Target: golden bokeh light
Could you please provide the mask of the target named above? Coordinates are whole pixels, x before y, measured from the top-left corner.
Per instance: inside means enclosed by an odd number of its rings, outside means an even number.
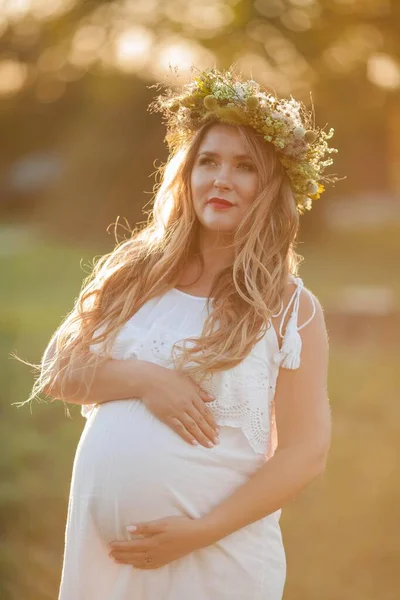
[[[345,74],[350,72],[359,65],[365,63],[368,59],[371,53],[379,49],[383,43],[383,37],[380,31],[376,27],[366,24],[359,24],[361,25],[348,27],[323,53],[323,59],[331,71],[340,74]]]
[[[386,53],[375,53],[368,58],[367,69],[368,78],[371,82],[380,87],[390,89],[395,89],[400,87],[400,63]]]
[[[173,2],[166,3],[164,10],[168,18],[172,21],[186,25],[187,31],[194,30],[201,35],[205,33],[211,36],[215,36],[218,31],[230,24],[234,18],[234,14],[232,8],[225,2],[217,0],[204,0],[200,3],[189,3],[185,0],[177,0]]]
[[[125,13],[126,17],[130,18],[134,18],[136,22],[154,24],[154,15],[158,13],[161,8],[161,4],[160,0],[125,0],[120,3],[121,10]]]
[[[255,0],[254,6],[257,11],[262,15],[267,18],[276,18],[281,16],[285,10],[286,6],[283,0]]]
[[[107,41],[107,34],[105,29],[103,26],[91,24],[86,24],[79,27],[72,38],[68,56],[68,62],[79,70],[87,70],[90,65],[96,62],[103,47]]]
[[[182,72],[189,73],[190,69],[193,65],[200,69],[209,68],[215,65],[215,57],[213,53],[194,41],[178,36],[169,36],[159,44],[155,51],[152,67],[153,74],[158,76],[168,72],[171,67],[177,67]]]
[[[114,56],[116,64],[122,71],[129,72],[136,72],[145,67],[149,60],[154,42],[155,38],[154,34],[146,28],[137,26],[125,30],[116,38],[114,46]]]
[[[52,46],[45,49],[39,57],[37,61],[37,68],[39,71],[51,73],[52,72],[58,72],[66,63],[66,59],[65,50],[60,46]]]
[[[28,69],[27,65],[19,61],[11,59],[0,60],[0,97],[9,97],[18,93],[23,87],[28,76]]]
[[[47,20],[56,18],[68,12],[76,5],[78,0],[0,0],[0,14],[7,17],[12,22],[17,22],[26,17],[30,16],[40,20]]]
[[[293,8],[293,9],[286,11],[281,17],[281,21],[286,28],[292,31],[297,32],[301,32],[309,30],[312,26],[312,21],[309,14],[303,10]]]
[[[80,52],[84,54],[92,54],[98,52],[101,47],[105,42],[107,38],[107,34],[105,28],[101,26],[89,24],[80,27],[76,32],[72,40],[72,45],[75,51],[79,53]]]

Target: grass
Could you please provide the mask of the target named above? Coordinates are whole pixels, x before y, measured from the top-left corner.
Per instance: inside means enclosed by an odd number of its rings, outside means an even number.
[[[321,238],[314,242],[300,244],[298,251],[305,256],[305,260],[301,268],[301,274],[305,282],[318,296],[326,309],[336,308],[340,298],[340,292],[344,286],[358,285],[387,287],[393,291],[396,307],[400,310],[400,279],[398,275],[398,242],[400,235],[400,226],[394,224],[391,228],[347,233],[340,233],[326,232]]]
[[[285,508],[281,520],[288,561],[288,577],[284,600],[392,600],[400,584],[397,566],[400,558],[397,540],[400,536],[397,508],[400,486],[396,474],[400,444],[397,428],[400,418],[398,392],[400,388],[399,351],[345,347],[336,343],[333,335],[332,341],[329,385],[334,427],[329,465],[325,475]],[[26,399],[34,381],[30,369],[9,357],[12,351],[31,361],[38,361],[53,331],[71,308],[85,274],[80,268],[80,260],[86,265],[96,255],[109,249],[71,247],[59,242],[34,238],[0,260],[5,284],[0,291],[0,311],[3,316],[0,345],[5,357],[0,375],[1,414],[0,435],[3,441],[3,452],[0,456],[0,511],[3,536],[0,545],[0,597],[4,600],[43,600],[56,598],[60,574],[69,484],[74,453],[84,422],[75,406],[71,407],[72,420],[66,418],[62,403],[38,404],[18,409],[11,404]],[[397,258],[395,251],[399,232],[394,228],[386,232],[328,235],[318,242],[306,244],[303,251],[306,258],[301,274],[307,285],[319,296],[326,309],[333,307],[342,287],[351,284],[390,286],[399,301],[400,283],[395,278]]]

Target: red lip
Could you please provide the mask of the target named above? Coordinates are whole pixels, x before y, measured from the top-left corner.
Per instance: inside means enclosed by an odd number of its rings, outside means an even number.
[[[217,197],[213,197],[207,202],[209,203],[213,203],[222,205],[227,206],[233,206],[233,203],[230,202],[225,199]]]

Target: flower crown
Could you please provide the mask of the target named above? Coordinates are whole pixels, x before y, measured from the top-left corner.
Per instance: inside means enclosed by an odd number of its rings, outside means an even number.
[[[335,134],[332,128],[327,132],[314,125],[314,112],[309,112],[303,104],[292,97],[281,100],[252,80],[244,80],[231,70],[221,71],[215,68],[200,72],[193,81],[176,89],[160,84],[151,87],[164,88],[164,93],[156,97],[149,107],[150,112],[162,112],[167,128],[166,141],[171,152],[174,152],[187,142],[200,127],[207,122],[218,121],[229,124],[250,126],[263,136],[264,140],[274,146],[281,162],[289,178],[299,212],[311,209],[313,200],[317,200],[325,188],[322,182],[334,182],[339,179],[334,176],[324,176],[325,168],[333,163],[333,159],[325,156],[338,151],[329,147],[327,141]]]

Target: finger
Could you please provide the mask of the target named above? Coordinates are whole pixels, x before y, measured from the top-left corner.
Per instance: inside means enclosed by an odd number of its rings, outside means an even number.
[[[139,560],[141,561],[136,561],[132,562],[132,566],[137,569],[145,570],[149,570],[156,569],[164,565],[160,564],[157,564],[153,561],[149,562],[151,563],[144,561],[146,560]]]
[[[198,442],[193,435],[189,432],[181,421],[176,417],[172,417],[166,420],[166,424],[172,428],[181,438],[192,445],[198,445]]]
[[[212,393],[205,390],[199,386],[198,387],[198,392],[203,401],[207,402],[211,402],[215,400],[215,396]]]
[[[110,549],[114,552],[122,552],[127,553],[132,552],[143,551],[148,550],[153,547],[153,542],[151,537],[127,541],[116,541],[109,544]]]
[[[136,568],[154,568],[156,567],[154,558],[150,556],[148,552],[144,552],[140,552],[127,554],[121,553],[114,553],[110,556],[116,563],[123,564],[129,564]],[[150,562],[149,562],[148,558],[151,558]]]
[[[212,412],[204,403],[200,398],[195,398],[193,403],[198,411],[207,422],[210,427],[211,427],[216,433],[219,429],[214,416]]]
[[[135,522],[130,524],[127,529],[130,533],[148,535],[152,535],[163,532],[165,528],[164,520],[160,519],[147,522],[141,522],[139,523]]]
[[[218,443],[218,437],[216,429],[210,426],[206,419],[202,415],[195,405],[194,405],[188,409],[187,412],[192,418],[196,423],[199,428],[208,439],[215,444]]]
[[[149,556],[149,552],[147,551],[141,550],[125,552],[121,550],[115,550],[109,553],[109,556],[114,559],[119,560],[126,562],[134,560],[138,561],[145,558]]]
[[[147,561],[148,555],[144,553],[139,554],[129,555],[117,554],[111,557],[116,564],[121,564],[130,565],[135,568],[142,569],[152,569],[157,568],[158,565],[152,560],[149,562]]]
[[[124,563],[126,564],[130,564],[132,559],[132,555],[127,553],[118,552],[114,552],[109,554],[110,558],[111,558],[116,562]]]
[[[200,428],[190,414],[186,413],[181,414],[181,421],[185,427],[187,431],[191,433],[200,444],[208,448],[214,446],[213,440],[207,437]]]

